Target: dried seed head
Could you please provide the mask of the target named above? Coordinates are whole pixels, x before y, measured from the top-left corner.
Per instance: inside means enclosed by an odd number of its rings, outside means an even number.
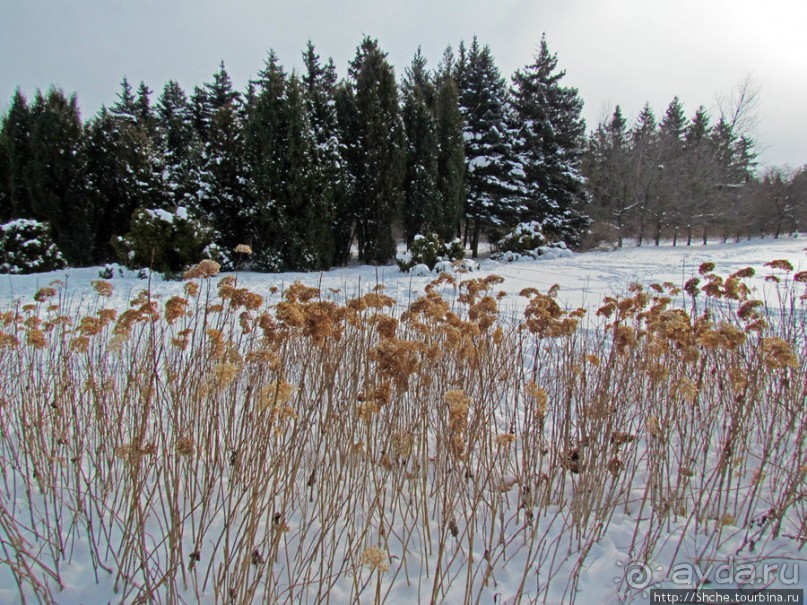
[[[38,329],[32,329],[27,331],[27,344],[37,349],[41,349],[47,347],[47,341],[45,335],[45,333]]]
[[[534,381],[531,381],[525,385],[525,390],[528,396],[535,400],[536,412],[541,419],[546,415],[548,398],[545,389],[538,387]]]
[[[789,272],[789,271],[793,271],[794,268],[791,262],[785,259],[777,259],[766,263],[765,262],[764,266]]]
[[[104,324],[101,320],[95,317],[82,317],[80,320],[78,330],[83,336],[93,336],[98,334],[103,330]]]
[[[56,295],[56,290],[52,287],[43,287],[36,292],[34,296],[35,300],[39,302],[43,302],[52,297]]]
[[[193,455],[195,450],[193,439],[189,436],[185,436],[179,438],[176,443],[176,451],[178,455],[185,457],[189,457]]]
[[[186,315],[186,311],[188,304],[188,300],[178,296],[173,296],[165,303],[165,318],[168,323],[171,324],[178,319]]]
[[[769,370],[780,369],[790,367],[794,368],[798,367],[798,359],[796,355],[788,342],[778,337],[769,337],[761,340],[764,363]]]
[[[502,434],[498,434],[496,437],[496,443],[499,447],[506,448],[515,442],[516,438],[515,434],[509,433]]]
[[[682,399],[686,401],[692,401],[697,397],[699,390],[696,384],[687,378],[682,378],[674,387],[674,392]]]
[[[715,268],[715,263],[706,261],[702,263],[698,268],[699,274],[704,275],[712,272]]]
[[[197,282],[193,282],[189,281],[184,286],[184,290],[187,296],[192,297],[196,296],[199,291],[199,285]]]
[[[238,375],[240,368],[238,365],[231,363],[219,363],[214,368],[213,378],[215,383],[223,387],[233,382]]]
[[[649,434],[653,437],[661,437],[662,433],[661,427],[658,418],[655,416],[650,416],[646,422],[646,428]]]
[[[411,432],[398,432],[393,435],[391,439],[392,450],[395,455],[400,458],[407,458],[411,453],[414,442],[414,438]]]
[[[763,302],[759,300],[750,300],[743,303],[739,308],[737,312],[738,317],[744,321],[748,321],[754,319],[758,319],[760,316],[755,310],[759,307],[763,306]]]
[[[218,274],[221,268],[219,263],[209,259],[205,259],[196,265],[187,270],[183,276],[183,279],[188,280],[198,278],[207,278],[212,277]]]
[[[299,302],[304,303],[320,296],[320,289],[313,287],[309,287],[298,281],[287,288],[284,294],[285,299],[290,302]]]
[[[114,321],[117,317],[117,311],[114,309],[102,309],[97,312],[97,314],[104,324]]]
[[[389,562],[387,556],[379,547],[372,546],[365,549],[360,560],[361,564],[373,571],[377,571],[381,573],[389,571]]]
[[[96,280],[92,282],[93,289],[101,296],[110,297],[112,294],[114,289],[111,283],[103,280]]]
[[[380,338],[385,339],[393,339],[395,338],[398,326],[398,320],[391,316],[381,315],[375,318],[376,330]]]
[[[88,351],[89,347],[89,338],[85,336],[80,336],[71,340],[70,347],[71,350],[77,353],[84,353]]]
[[[755,274],[755,270],[751,267],[746,267],[737,271],[731,275],[732,278],[741,279],[753,277]]]
[[[281,406],[286,406],[290,401],[296,389],[296,387],[282,379],[278,380],[262,388],[258,398],[258,403],[261,408],[265,410],[273,410]]]

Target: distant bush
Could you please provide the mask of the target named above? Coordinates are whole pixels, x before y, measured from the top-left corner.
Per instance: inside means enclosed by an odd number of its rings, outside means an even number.
[[[492,255],[493,259],[505,262],[515,262],[523,260],[550,259],[570,257],[572,253],[563,241],[555,241],[550,237],[546,235],[540,222],[535,221],[518,224],[514,229],[498,241],[498,251]]]
[[[187,210],[179,206],[174,213],[165,210],[139,209],[133,213],[130,231],[124,236],[114,239],[113,244],[121,263],[131,269],[147,267],[166,275],[176,275],[190,266],[209,256],[208,249],[213,239],[213,232],[196,219],[188,215]]]
[[[544,234],[541,223],[537,221],[530,221],[518,225],[498,242],[499,249],[503,252],[508,252],[525,253],[546,245],[549,243],[547,238]]]
[[[66,266],[66,262],[62,254],[52,239],[50,233],[50,227],[48,223],[27,219],[16,219],[0,226],[0,273],[26,274],[60,269]]]
[[[418,265],[425,265],[432,271],[439,262],[459,260],[464,258],[464,249],[460,240],[456,239],[445,243],[437,234],[433,233],[425,236],[420,234],[415,235],[408,251],[397,256],[396,261],[401,271],[406,272]]]

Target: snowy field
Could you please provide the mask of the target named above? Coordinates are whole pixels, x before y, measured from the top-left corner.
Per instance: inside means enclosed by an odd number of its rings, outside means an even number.
[[[776,271],[764,264],[786,258],[794,271],[777,273],[783,280],[807,268],[807,239],[787,238],[689,247],[654,246],[578,254],[570,258],[510,263],[482,260],[479,271],[458,276],[462,281],[498,275],[499,322],[508,326],[539,305],[518,293],[529,287],[544,293],[557,283],[561,309],[585,308],[586,335],[543,338],[482,323],[470,302],[455,325],[476,331],[454,358],[443,314],[428,333],[429,311],[411,303],[427,299],[433,278],[401,274],[395,266],[342,268],[323,273],[239,274],[234,285],[259,295],[280,319],[295,310],[339,313],[284,295],[295,281],[319,289],[322,297],[341,304],[384,287],[398,331],[387,350],[373,332],[387,316],[366,307],[342,328],[340,341],[290,331],[270,349],[238,327],[238,313],[203,334],[191,331],[200,310],[164,327],[160,340],[192,338],[176,349],[154,347],[147,321],[123,342],[89,340],[63,360],[51,351],[72,349],[69,330],[36,348],[30,337],[50,311],[30,308],[17,345],[0,340],[0,603],[277,603],[648,603],[655,588],[807,588],[807,415],[803,310],[765,278]],[[642,331],[594,319],[605,296],[628,297],[631,283],[682,286],[709,260],[723,277],[751,266],[748,299],[765,299],[769,322],[790,322],[777,333],[790,343],[799,359],[792,363],[777,336],[732,347],[704,344],[695,358],[684,348],[672,314],[624,320],[655,335],[640,352],[624,348],[620,337],[639,343]],[[37,291],[56,282],[58,306],[77,317],[103,312],[95,286],[100,267],[24,276],[0,275],[0,313],[32,304]],[[162,305],[187,293],[186,284],[120,272],[108,280],[114,289],[102,306],[123,313],[145,288]],[[715,303],[713,336],[736,308]],[[370,379],[375,388],[387,388],[386,401],[374,407]],[[11,313],[0,329],[11,336]],[[422,313],[420,327],[404,313]],[[274,398],[261,408],[269,386]],[[558,310],[557,322],[574,317]],[[274,322],[263,334],[273,339]],[[790,284],[799,295],[805,284]]]
[[[700,263],[708,261],[716,263],[718,272],[728,274],[747,266],[760,268],[767,262],[780,258],[790,259],[798,271],[807,268],[807,238],[783,238],[776,240],[756,240],[737,243],[715,243],[705,246],[660,246],[626,247],[620,250],[589,252],[562,259],[505,263],[485,260],[481,262],[479,275],[497,274],[506,279],[500,288],[515,296],[526,286],[545,291],[555,284],[560,286],[559,300],[569,308],[598,305],[604,296],[624,293],[629,283],[670,282],[681,285],[695,274]],[[425,286],[434,276],[414,277],[401,273],[395,265],[377,267],[363,266],[336,269],[323,273],[288,273],[274,274],[240,273],[238,279],[246,287],[268,297],[271,286],[282,288],[296,281],[328,291],[337,289],[350,296],[373,289],[379,283],[384,283],[387,293],[404,303],[422,293]],[[58,280],[67,285],[68,293],[78,301],[92,297],[91,281],[99,279],[99,268],[81,268],[26,276],[0,275],[0,306],[7,307],[14,301],[28,302],[39,288]],[[115,286],[114,304],[124,306],[139,291],[150,286],[155,295],[167,297],[181,292],[182,282],[163,281],[159,275],[153,275],[151,284],[126,270],[123,277],[117,275],[110,280]],[[762,288],[762,275],[755,282]]]

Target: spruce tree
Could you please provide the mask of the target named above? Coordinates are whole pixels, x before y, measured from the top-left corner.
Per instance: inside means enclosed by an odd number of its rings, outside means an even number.
[[[663,233],[668,226],[673,225],[676,221],[675,213],[680,206],[682,197],[684,193],[682,185],[685,180],[685,157],[684,136],[687,126],[687,119],[682,105],[678,97],[674,97],[668,106],[664,117],[659,125],[659,183],[655,202],[652,207],[653,234],[655,245],[658,246]]]
[[[123,161],[132,178],[128,179],[128,184],[136,190],[131,193],[143,207],[150,208],[162,207],[166,203],[165,194],[161,186],[164,158],[160,151],[156,131],[156,119],[148,96],[152,93],[142,81],[135,96],[125,76],[121,83],[121,90],[118,95],[118,100],[109,110],[121,140]]]
[[[118,100],[110,109],[111,114],[128,121],[136,122],[138,114],[137,100],[132,90],[131,84],[125,76],[120,83],[121,90],[118,94]]]
[[[464,122],[466,173],[465,240],[470,245],[473,256],[477,257],[480,238],[483,229],[500,231],[512,226],[517,222],[519,213],[516,203],[516,175],[514,158],[509,130],[507,89],[488,46],[481,47],[475,36],[468,52],[461,45],[460,60],[457,68],[460,90],[460,108]]]
[[[512,97],[516,124],[515,148],[521,168],[522,188],[520,192],[524,207],[521,220],[539,220],[546,232],[572,245],[578,245],[590,222],[581,207],[584,200],[583,180],[580,173],[585,133],[585,124],[581,116],[583,104],[576,89],[560,85],[565,72],[557,69],[557,55],[550,52],[545,37],[541,37],[538,55],[532,63],[513,75]]]

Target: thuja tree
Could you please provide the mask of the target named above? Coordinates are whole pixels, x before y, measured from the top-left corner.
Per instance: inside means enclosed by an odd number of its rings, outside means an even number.
[[[462,116],[459,105],[459,91],[454,74],[454,55],[449,47],[445,52],[434,78],[434,117],[436,133],[437,159],[436,188],[438,192],[440,212],[435,219],[434,229],[444,241],[449,241],[460,234],[460,225],[465,197],[465,161]]]
[[[31,144],[32,114],[27,100],[18,88],[12,99],[8,112],[4,117],[0,131],[0,221],[13,217],[31,217],[30,197],[28,172],[31,164]]]
[[[336,105],[337,74],[333,60],[328,60],[326,64],[322,64],[313,44],[309,41],[303,56],[305,70],[302,75],[303,97],[314,143],[311,181],[311,194],[314,206],[317,253],[321,266],[325,267],[346,261],[349,253],[350,226],[350,221],[340,221],[338,211],[346,205],[346,173],[343,157],[343,148],[339,135]]]
[[[212,81],[195,90],[192,100],[192,112],[202,143],[199,199],[198,204],[203,218],[216,229],[216,244],[224,251],[232,251],[238,244],[249,243],[250,231],[247,219],[251,201],[248,194],[249,173],[245,155],[242,104],[241,96],[233,87],[223,63]]]
[[[376,40],[366,37],[358,48],[349,68],[349,76],[342,102],[342,116],[345,153],[350,173],[354,215],[360,261],[385,263],[393,259],[395,248],[392,227],[401,203],[404,171],[403,133],[398,104],[398,90],[393,70]]]
[[[61,90],[51,88],[46,95],[38,94],[32,107],[32,126],[30,144],[29,190],[32,216],[36,220],[48,222],[51,226],[54,240],[69,263],[81,265],[91,261],[91,249],[87,244],[91,234],[89,210],[83,197],[81,161],[82,128],[76,96],[67,98]]]
[[[402,114],[406,137],[406,174],[404,184],[404,207],[403,211],[406,242],[410,245],[415,235],[433,232],[440,221],[441,210],[439,191],[437,187],[438,156],[436,124],[433,111],[435,91],[430,75],[426,68],[426,61],[419,49],[406,71],[402,86],[403,105]]]
[[[256,226],[256,257],[266,265],[259,268],[304,269],[323,268],[329,264],[331,255],[327,240],[330,232],[330,212],[328,200],[324,198],[319,187],[319,175],[316,170],[315,137],[306,107],[304,85],[298,75],[286,76],[273,52],[269,57],[257,83],[254,101],[249,104],[245,127],[247,148],[253,187],[252,223]]]

